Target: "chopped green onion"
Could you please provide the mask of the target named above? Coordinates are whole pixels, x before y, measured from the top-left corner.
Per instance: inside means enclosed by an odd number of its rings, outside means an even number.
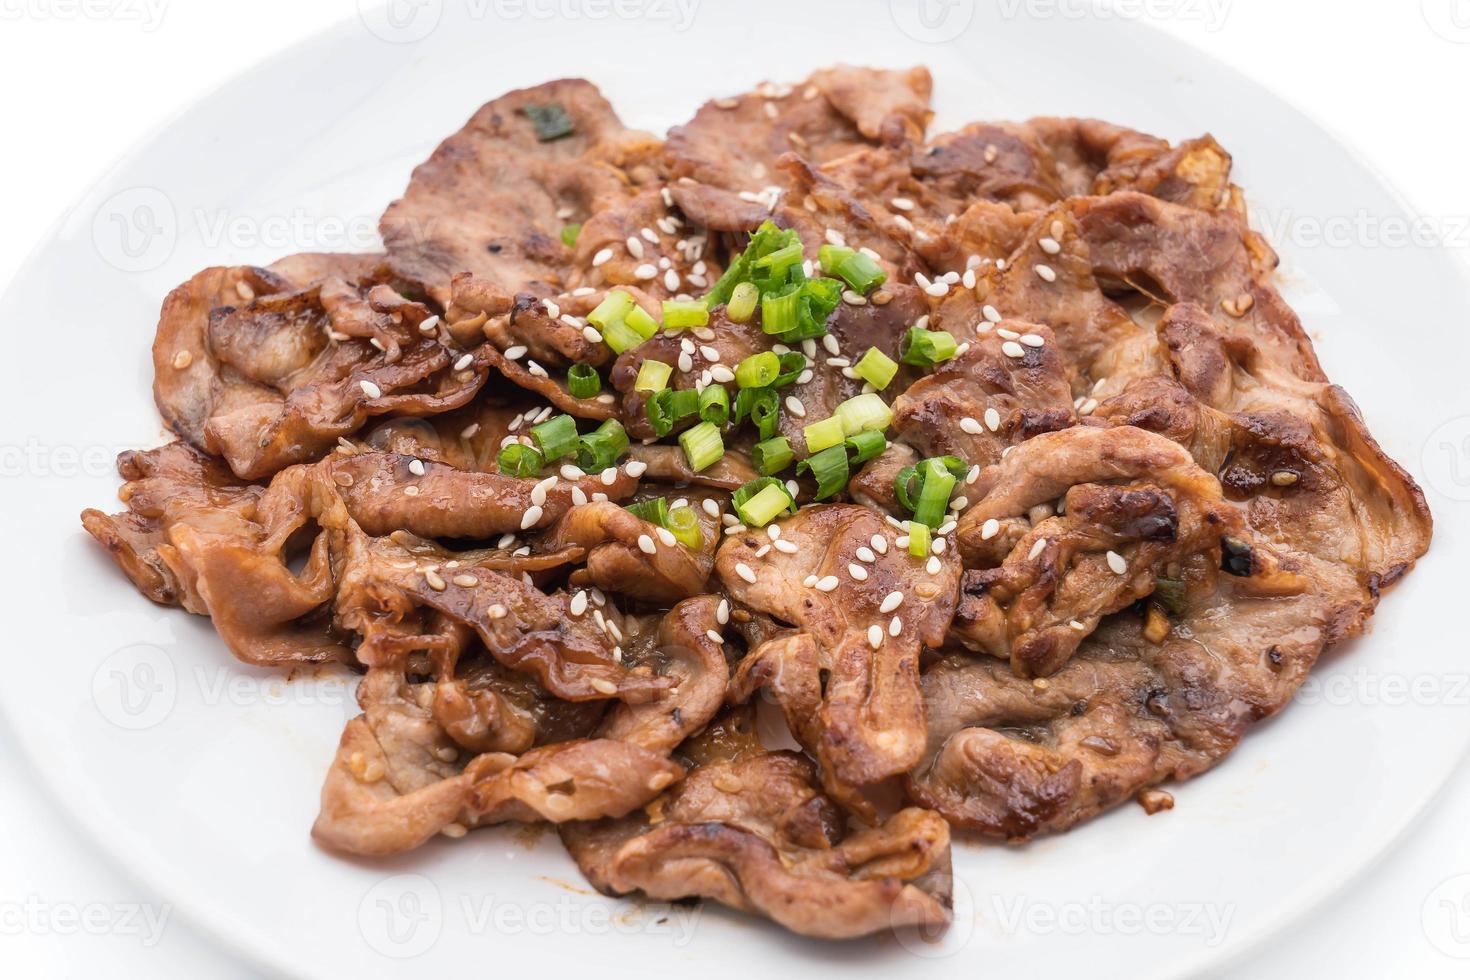
[[[587,363],[576,363],[568,371],[567,383],[570,394],[576,398],[583,399],[595,397],[601,389],[601,379],[597,370]]]
[[[692,470],[699,473],[723,457],[725,450],[718,427],[709,422],[702,422],[679,435],[679,441]]]
[[[726,314],[729,319],[734,322],[744,323],[749,321],[753,315],[760,296],[758,287],[749,282],[742,282],[735,287],[726,307]]]
[[[792,266],[801,262],[803,255],[803,249],[799,239],[756,259],[753,264],[756,268],[768,268],[772,275],[778,275]]]
[[[866,393],[844,401],[836,409],[836,417],[840,419],[845,434],[850,435],[869,430],[882,431],[890,425],[892,418],[892,411],[877,393]]]
[[[718,426],[723,426],[728,422],[730,415],[730,402],[728,393],[724,386],[717,384],[711,384],[699,393],[698,408],[699,414],[702,420]]]
[[[854,249],[843,246],[824,244],[819,248],[819,263],[823,270],[831,274],[836,274],[841,263],[855,253]]]
[[[783,512],[795,513],[795,503],[789,491],[781,480],[767,476],[749,482],[737,489],[732,497],[732,505],[743,523],[752,527],[763,527]]]
[[[701,548],[703,544],[703,534],[698,517],[694,510],[688,506],[680,506],[669,511],[665,526],[680,543],[693,550]]]
[[[780,373],[781,361],[777,354],[771,351],[764,351],[745,358],[737,366],[735,373],[736,384],[740,388],[758,388],[770,386]]]
[[[1153,596],[1170,614],[1177,615],[1182,613],[1186,596],[1185,583],[1183,579],[1161,576],[1157,579]]]
[[[887,447],[887,441],[881,432],[873,430],[866,430],[846,439],[845,446],[852,455],[852,463],[856,465],[864,463],[882,454]]]
[[[796,381],[807,366],[807,358],[799,351],[788,351],[787,353],[779,355],[780,372],[772,382],[771,387],[776,388],[783,387]]]
[[[846,486],[849,476],[849,465],[845,447],[839,443],[821,451],[800,462],[797,468],[798,474],[809,472],[818,483],[816,499],[821,500],[840,492]]]
[[[777,436],[757,443],[753,448],[751,454],[752,463],[761,474],[771,476],[785,469],[793,460],[794,454],[788,440],[784,437]]]
[[[762,317],[762,328],[765,333],[782,335],[797,330],[799,305],[802,297],[802,285],[794,284],[776,293],[764,294],[761,301]]]
[[[907,531],[909,540],[908,547],[909,554],[923,559],[929,555],[930,547],[930,528],[926,525],[912,520],[908,525]]]
[[[561,103],[552,102],[542,104],[530,103],[522,107],[520,111],[531,121],[539,142],[548,142],[569,136],[575,132],[575,124]]]
[[[646,414],[657,436],[667,436],[682,419],[699,413],[699,395],[694,389],[685,389],[675,390],[666,388],[656,393],[646,403]]]
[[[641,307],[636,305],[624,316],[624,322],[636,332],[644,340],[651,338],[658,330],[659,324],[650,314]]]
[[[577,466],[587,473],[599,472],[613,465],[629,446],[629,439],[623,425],[616,419],[607,419],[595,430],[581,437],[576,452]]]
[[[610,323],[601,329],[604,341],[613,352],[620,354],[641,344],[646,340],[624,321],[620,319]]]
[[[543,457],[535,448],[519,443],[511,443],[501,449],[498,456],[498,467],[502,474],[515,477],[526,477],[538,475],[543,466]]]
[[[957,349],[957,343],[951,335],[944,331],[932,331],[917,327],[911,327],[904,336],[900,345],[900,359],[903,363],[923,367],[932,367],[953,357]]]
[[[750,388],[739,391],[735,404],[734,418],[737,424],[749,417],[756,426],[761,440],[765,440],[774,437],[779,417],[779,398],[772,388]]]
[[[530,429],[531,436],[545,459],[551,461],[560,459],[575,452],[579,440],[575,418],[564,413]]]
[[[886,388],[892,381],[898,370],[898,364],[876,347],[871,347],[853,367],[854,373],[880,391]]]
[[[625,509],[638,518],[661,527],[667,526],[669,511],[667,500],[663,497],[657,497],[629,505]]]
[[[858,293],[864,294],[886,281],[886,274],[872,258],[861,252],[854,252],[841,260],[835,268],[829,270],[845,281]]]
[[[809,453],[814,454],[844,442],[845,433],[841,419],[835,416],[804,426],[803,433]]]
[[[566,225],[561,229],[560,238],[564,245],[569,248],[574,247],[580,235],[582,228],[581,223],[572,223]]]
[[[894,485],[895,491],[895,498],[904,509],[912,512],[916,505],[919,482],[918,466],[910,465],[902,468],[895,477]]]
[[[768,219],[753,234],[749,243],[741,255],[735,257],[704,299],[706,305],[712,308],[721,303],[728,303],[738,285],[748,282],[753,278],[752,271],[755,263],[763,257],[801,241],[795,231],[780,228]]]
[[[604,332],[610,324],[622,321],[635,304],[633,296],[624,290],[615,290],[608,293],[604,298],[587,316],[588,322]]]
[[[933,458],[921,462],[918,467],[921,482],[918,501],[913,510],[915,521],[930,527],[938,527],[943,521],[956,480],[941,461]]]
[[[672,372],[672,366],[666,363],[651,359],[645,359],[641,364],[635,380],[634,391],[657,392],[668,387],[668,382]]]
[[[709,309],[704,303],[696,300],[663,300],[662,305],[663,325],[666,330],[676,331],[692,327],[698,327],[706,325],[709,319]]]

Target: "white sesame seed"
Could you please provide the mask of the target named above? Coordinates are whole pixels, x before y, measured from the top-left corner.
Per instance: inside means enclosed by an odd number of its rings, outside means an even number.
[[[942,565],[938,555],[931,555],[926,564],[926,572],[931,575],[936,575],[941,569]]]
[[[860,294],[850,289],[843,291],[841,295],[844,302],[849,305],[858,306],[867,305],[867,299]]]
[[[981,533],[982,540],[989,540],[995,537],[999,533],[1000,527],[999,521],[993,517],[984,522],[982,526]]]
[[[861,561],[868,563],[872,563],[876,561],[876,555],[871,549],[865,546],[859,546],[855,551],[855,555]]]
[[[656,553],[656,546],[652,538],[646,534],[641,534],[637,540],[637,544],[640,550],[645,553],[651,555]]]
[[[1045,343],[1045,339],[1039,335],[1029,333],[1023,335],[1019,338],[1021,343],[1027,346],[1035,348],[1043,347]]]
[[[935,554],[942,554],[947,546],[946,540],[942,537],[935,537],[930,546]]]
[[[1071,629],[1080,632],[1085,632],[1087,628],[1083,623],[1075,619],[1071,619],[1068,624]]]
[[[569,605],[569,610],[573,616],[580,616],[584,614],[588,605],[588,596],[584,590],[579,590],[573,597]]]
[[[674,535],[669,529],[662,527],[656,527],[655,532],[660,542],[667,547],[673,547],[677,545],[678,541]]]
[[[647,470],[648,464],[641,460],[630,460],[624,466],[624,471],[631,477],[635,479],[640,478]]]
[[[1028,560],[1033,560],[1043,553],[1047,545],[1047,539],[1043,537],[1036,540],[1033,545],[1028,556]]]
[[[1126,559],[1115,551],[1110,550],[1106,552],[1106,560],[1110,570],[1119,575],[1126,574],[1128,567]]]
[[[720,517],[720,510],[719,506],[713,498],[707,498],[702,501],[701,507],[709,517],[717,519]]]
[[[517,538],[514,533],[504,533],[497,542],[496,547],[500,549],[508,549],[515,544]]]
[[[729,368],[722,365],[717,365],[709,370],[712,380],[723,384],[727,384],[735,380],[735,375]]]
[[[901,618],[895,615],[890,621],[888,630],[889,635],[896,638],[901,634],[903,626]]]
[[[755,584],[757,580],[756,574],[749,566],[744,563],[736,563],[735,570],[739,577],[748,583]]]
[[[465,574],[458,574],[452,580],[453,584],[460,587],[467,588],[473,588],[479,585],[479,579],[473,575]]]
[[[771,549],[771,545],[767,544],[760,547],[754,554],[754,558],[763,558],[768,554]]]
[[[997,323],[1001,321],[1002,317],[998,310],[993,305],[985,304],[982,309],[982,314],[986,320],[992,323]]]
[[[626,240],[626,246],[629,253],[636,259],[641,260],[644,256],[644,247],[641,241],[635,236],[629,236]]]
[[[961,418],[960,423],[960,427],[963,432],[974,435],[978,435],[983,431],[979,422],[972,417],[966,416]]]
[[[1050,228],[1051,238],[1059,240],[1065,236],[1065,225],[1060,219],[1056,219],[1051,222]]]
[[[422,321],[419,325],[418,330],[425,335],[433,335],[435,332],[440,322],[440,317],[437,315],[431,315]]]
[[[652,280],[657,274],[658,270],[653,264],[645,263],[636,267],[633,273],[634,277],[639,280]]]
[[[824,334],[821,339],[821,344],[828,353],[835,356],[841,356],[840,344],[835,336],[831,334]],[[808,358],[814,357],[815,351],[806,352],[805,343],[802,347]]]
[[[904,197],[894,197],[889,202],[892,207],[904,211],[910,211],[914,209],[915,205],[911,199]]]
[[[542,507],[546,502],[548,490],[557,483],[557,477],[551,476],[540,481],[533,487],[530,496],[531,503]]]
[[[480,423],[473,423],[461,430],[460,435],[462,439],[472,439],[481,429]]]
[[[574,506],[579,507],[588,504],[588,498],[584,490],[579,486],[574,485],[571,490],[571,498]]]
[[[966,289],[974,289],[977,281],[976,275],[974,269],[967,269],[962,276],[962,283]]]
[[[950,289],[949,284],[942,281],[932,283],[924,288],[924,292],[929,295],[936,297],[943,297],[947,295]]]
[[[1015,359],[1019,359],[1025,357],[1025,349],[1020,345],[1014,341],[1006,341],[1002,346],[1002,352],[1007,356]]]
[[[678,290],[680,282],[680,278],[678,274],[674,269],[670,268],[664,274],[663,281],[666,289],[672,292]]]
[[[569,481],[581,480],[587,475],[578,467],[572,464],[565,464],[560,469],[560,475],[565,479]]]
[[[605,247],[597,252],[594,256],[591,263],[593,267],[598,267],[610,260],[613,255],[613,250],[609,247]]]
[[[823,592],[833,592],[840,584],[838,578],[834,575],[829,575],[819,579],[814,584],[816,589]]]
[[[809,588],[815,587],[818,581],[818,577],[815,575],[808,575],[803,581],[804,587]]]
[[[425,475],[426,470],[423,462],[418,459],[413,459],[408,463],[408,468],[411,473],[416,476],[421,476]]]
[[[787,540],[778,540],[773,543],[776,549],[786,554],[797,554],[800,548],[794,542]]]
[[[493,620],[497,620],[505,618],[508,614],[508,609],[502,604],[497,603],[491,605],[487,611],[488,617]]]
[[[981,471],[981,467],[977,464],[971,466],[965,477],[965,481],[967,485],[973,485],[979,478]],[[987,416],[987,425],[989,420]]]
[[[865,581],[868,577],[868,570],[861,565],[851,562],[848,566],[849,575],[856,581]]]
[[[659,240],[657,235],[650,227],[642,227],[639,233],[645,240],[651,244],[657,244]]]
[[[796,384],[805,384],[810,382],[814,376],[813,372],[809,369],[804,370],[798,375]]]
[[[599,479],[604,486],[612,486],[616,481],[618,475],[618,471],[616,467],[608,467],[600,473]]]
[[[693,360],[689,353],[681,352],[677,359],[676,365],[681,373],[690,373],[693,369]]]
[[[433,590],[441,592],[446,590],[447,585],[443,578],[431,569],[424,572],[425,581]]]
[[[721,625],[728,624],[730,609],[728,600],[722,598],[716,609],[716,621]]]
[[[1085,416],[1091,415],[1095,411],[1099,404],[1096,398],[1087,398],[1078,410],[1080,415]]]
[[[838,247],[842,247],[846,245],[845,237],[837,230],[832,228],[827,228],[824,233],[824,237],[828,244]]]
[[[539,521],[543,515],[543,508],[537,505],[533,505],[524,512],[520,525],[521,530],[529,529]]]
[[[721,355],[717,349],[707,345],[702,345],[699,349],[701,356],[708,361],[718,363],[721,359]]]
[[[896,537],[895,540],[895,544],[900,550],[908,547],[910,540],[909,535],[904,534]]]
[[[360,380],[359,386],[364,395],[372,399],[376,399],[382,397],[382,392],[380,387],[372,381],[366,380]]]
[[[722,645],[725,642],[723,636],[717,631],[713,629],[706,630],[706,637],[713,643]]]
[[[1004,340],[1019,340],[1021,333],[1007,328],[998,328],[995,333]]]
[[[785,406],[793,415],[799,418],[804,418],[806,415],[806,410],[802,401],[794,396],[787,396],[785,399]]]
[[[514,345],[504,350],[504,355],[507,360],[515,361],[524,356],[527,352],[527,347],[523,345]]]
[[[474,359],[472,354],[466,353],[456,360],[453,366],[453,370],[460,371],[467,369],[472,364]]]
[[[992,432],[998,431],[1001,423],[1001,418],[999,412],[993,407],[988,407],[984,413],[984,423],[987,429]],[[974,482],[972,481],[967,478],[967,482]]]
[[[880,605],[880,612],[887,614],[892,612],[898,608],[904,600],[904,594],[900,591],[896,590],[887,594]]]
[[[867,639],[870,645],[874,650],[880,648],[883,642],[884,632],[881,626],[875,624],[869,627]]]
[[[1056,278],[1056,273],[1050,266],[1043,264],[1039,264],[1035,266],[1035,272],[1040,278],[1049,283],[1055,282]]]
[[[1037,242],[1043,251],[1051,255],[1055,255],[1059,253],[1061,249],[1060,245],[1055,239],[1048,237],[1043,237]]]

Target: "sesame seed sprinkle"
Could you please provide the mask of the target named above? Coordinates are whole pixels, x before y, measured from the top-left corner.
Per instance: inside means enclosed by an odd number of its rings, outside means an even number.
[[[999,533],[1000,527],[999,521],[994,518],[989,518],[982,524],[981,535],[982,540],[989,540],[995,537]]]
[[[738,576],[749,584],[754,584],[758,581],[756,574],[749,566],[744,563],[737,563],[735,566],[735,571]]]
[[[904,594],[900,591],[896,590],[887,594],[880,605],[880,612],[887,614],[892,612],[898,608],[904,600]]]
[[[1116,574],[1121,575],[1126,574],[1128,567],[1126,559],[1115,551],[1110,550],[1106,552],[1106,560],[1109,568]]]
[[[652,538],[646,534],[641,534],[636,541],[639,549],[646,554],[652,555],[656,553],[656,546]]]
[[[848,566],[848,573],[855,581],[865,581],[868,577],[868,570],[861,565],[856,563],[850,563]]]
[[[1055,282],[1057,277],[1055,272],[1050,266],[1043,264],[1039,264],[1035,266],[1034,272],[1044,281],[1050,283]]]
[[[359,386],[363,394],[372,399],[376,399],[382,397],[382,391],[380,387],[372,381],[366,380],[360,380]]]
[[[597,252],[593,257],[591,263],[593,267],[598,267],[609,261],[613,255],[613,250],[609,247],[604,247]]]
[[[979,435],[982,431],[980,423],[972,417],[966,416],[961,418],[960,423],[960,427],[963,432],[974,435]]]
[[[867,638],[870,646],[874,649],[880,648],[883,642],[884,632],[881,626],[875,624],[869,627]]]
[[[1045,551],[1047,544],[1047,539],[1043,537],[1036,540],[1033,545],[1028,556],[1028,560],[1033,560]]]
[[[1002,352],[1007,356],[1014,359],[1019,359],[1025,357],[1025,349],[1019,344],[1014,341],[1006,341],[1002,346]]]
[[[818,590],[824,592],[833,592],[840,584],[838,578],[834,575],[829,575],[819,579],[814,583],[814,587]]]
[[[523,530],[529,529],[539,521],[543,515],[543,507],[534,504],[524,512],[519,528]]]

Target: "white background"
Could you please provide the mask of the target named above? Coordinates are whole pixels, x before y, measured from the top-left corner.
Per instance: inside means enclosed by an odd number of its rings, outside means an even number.
[[[0,171],[0,278],[8,280],[32,246],[114,157],[240,69],[333,21],[356,15],[356,0],[0,0],[0,131],[5,149]],[[1470,87],[1470,0],[1117,0],[1116,6],[1241,69],[1321,120],[1395,183],[1416,211],[1451,238],[1445,247],[1470,255],[1470,131],[1464,106]],[[168,908],[120,876],[39,791],[0,725],[0,976],[246,976],[246,972],[187,926],[187,911]],[[1306,921],[1222,975],[1272,979],[1302,976],[1460,978],[1470,975],[1470,938],[1440,950],[1426,937],[1425,921],[1442,914],[1439,898],[1470,896],[1470,878],[1436,892],[1444,881],[1470,872],[1470,767],[1463,767],[1459,779],[1386,859]],[[1082,16],[1087,0],[978,0],[1014,3],[1037,16]],[[290,106],[262,106],[260,118],[239,120],[241,139],[269,139],[269,117]],[[155,943],[144,920],[127,918],[137,903],[168,919]],[[67,651],[10,651],[11,657],[33,666]],[[1269,859],[1272,844],[1263,839],[1250,859]],[[66,920],[70,913],[96,917],[91,928]],[[4,324],[5,330],[36,329],[38,325]]]

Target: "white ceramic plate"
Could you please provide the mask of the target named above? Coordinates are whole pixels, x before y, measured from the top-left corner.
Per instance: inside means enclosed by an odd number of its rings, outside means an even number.
[[[341,25],[227,85],[138,148],[77,206],[19,274],[0,308],[7,335],[3,462],[13,527],[11,662],[0,705],[34,764],[87,833],[196,923],[263,967],[310,977],[531,969],[552,976],[593,963],[607,977],[695,971],[705,978],[827,972],[857,979],[963,968],[977,974],[1176,976],[1222,962],[1318,904],[1387,847],[1432,796],[1465,747],[1461,616],[1470,399],[1462,382],[1470,308],[1459,272],[1438,249],[1374,245],[1353,216],[1382,231],[1405,213],[1395,195],[1334,139],[1279,99],[1179,43],[1125,20],[1007,19],[1008,4],[932,3],[923,19],[905,3],[784,4],[630,0],[600,7],[536,2],[420,3]],[[162,439],[149,391],[148,347],[162,295],[203,265],[266,261],[295,250],[372,248],[376,216],[405,184],[410,168],[482,102],[509,88],[580,73],[599,82],[630,124],[659,130],[686,117],[704,97],[741,90],[764,78],[797,80],[820,61],[931,66],[940,125],[1045,113],[1096,115],[1177,139],[1210,130],[1237,155],[1238,175],[1285,257],[1284,279],[1330,373],[1358,398],[1376,435],[1396,458],[1424,476],[1439,522],[1435,549],[1406,583],[1388,595],[1370,636],[1328,655],[1302,701],[1252,734],[1222,767],[1176,792],[1176,810],[1150,818],[1132,804],[1064,836],[1016,849],[965,844],[956,849],[958,920],[942,942],[886,938],[841,945],[808,942],[723,910],[644,906],[592,896],[554,840],[492,830],[379,863],[340,860],[315,849],[308,836],[321,780],[351,706],[349,678],[329,672],[288,682],[234,663],[203,620],[148,605],[77,525],[83,506],[114,506],[113,452]],[[1348,231],[1336,245],[1312,245],[1311,229]]]

